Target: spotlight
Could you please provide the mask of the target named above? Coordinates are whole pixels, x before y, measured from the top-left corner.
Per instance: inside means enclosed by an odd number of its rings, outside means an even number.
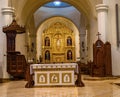
[[[61,2],[59,1],[55,1],[53,2],[55,6],[60,6],[61,4]]]

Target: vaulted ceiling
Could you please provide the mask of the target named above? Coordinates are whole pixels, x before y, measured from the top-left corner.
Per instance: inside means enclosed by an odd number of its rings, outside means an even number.
[[[54,0],[12,0],[12,6],[14,6],[16,10],[16,17],[19,22],[24,25],[25,24],[26,24],[29,19],[31,19],[36,10],[45,4]],[[79,11],[86,16],[87,20],[88,18],[88,21],[91,16],[95,17],[96,16],[95,5],[99,3],[102,3],[102,0],[60,0],[62,1],[72,5],[73,6]]]

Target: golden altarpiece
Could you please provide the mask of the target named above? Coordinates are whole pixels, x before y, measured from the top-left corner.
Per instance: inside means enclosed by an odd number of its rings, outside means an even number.
[[[52,24],[49,28],[45,29],[42,34],[42,62],[45,63],[57,63],[62,62],[60,63],[65,62],[63,63],[67,62],[65,63],[70,62],[75,62],[75,36],[73,31],[64,24],[59,22],[55,22],[57,23]]]

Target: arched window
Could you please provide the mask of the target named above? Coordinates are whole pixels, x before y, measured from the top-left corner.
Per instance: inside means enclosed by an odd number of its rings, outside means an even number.
[[[50,46],[50,41],[49,37],[45,37],[45,46]]]
[[[50,51],[47,50],[45,53],[45,60],[50,60]]]
[[[72,60],[72,52],[73,51],[69,50],[67,52],[67,60]]]
[[[72,39],[69,35],[69,37],[67,37],[67,46],[72,46]]]

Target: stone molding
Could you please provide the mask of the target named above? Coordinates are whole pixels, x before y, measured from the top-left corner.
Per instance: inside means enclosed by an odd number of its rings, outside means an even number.
[[[15,9],[12,7],[7,7],[0,9],[2,10],[2,14],[5,15],[14,15],[15,13]]]

